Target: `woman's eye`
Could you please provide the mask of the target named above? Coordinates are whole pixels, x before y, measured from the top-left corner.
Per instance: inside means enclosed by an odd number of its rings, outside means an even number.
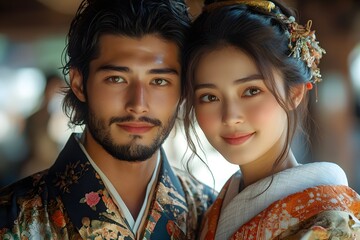
[[[113,83],[120,83],[125,82],[125,79],[119,76],[110,76],[112,77],[108,77],[107,80]]]
[[[259,94],[261,91],[260,89],[254,87],[250,87],[252,88],[248,88],[247,91],[246,89],[243,95],[249,97]]]
[[[219,100],[216,96],[208,94],[206,95],[204,95],[200,97],[200,101],[203,102],[207,103],[217,101]]]
[[[152,84],[162,86],[169,84],[169,82],[167,80],[159,78],[160,79],[156,79],[152,80]]]

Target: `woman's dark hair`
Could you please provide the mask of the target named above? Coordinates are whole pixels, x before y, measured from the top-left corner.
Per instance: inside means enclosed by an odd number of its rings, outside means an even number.
[[[286,24],[279,19],[276,14],[281,13],[288,17],[295,16],[293,12],[278,1],[273,1],[277,7],[271,12],[243,4],[236,4],[217,8],[211,11],[203,11],[193,23],[185,50],[184,59],[183,76],[187,78],[185,89],[186,94],[184,106],[184,120],[185,134],[187,138],[189,146],[193,153],[190,160],[196,155],[199,156],[191,134],[193,132],[197,142],[199,143],[199,139],[196,133],[194,120],[195,120],[193,104],[194,96],[194,90],[193,86],[195,73],[197,66],[203,55],[220,48],[228,46],[232,46],[246,53],[249,57],[253,59],[263,77],[265,84],[275,97],[281,107],[285,110],[288,120],[287,139],[287,143],[275,163],[274,168],[285,159],[289,151],[290,144],[297,128],[302,121],[305,125],[305,118],[307,115],[307,95],[300,106],[294,110],[294,104],[289,96],[293,86],[304,83],[309,82],[311,78],[311,74],[310,70],[302,60],[290,56],[289,41],[290,41],[288,31]],[[286,95],[285,99],[281,97],[275,83],[273,71],[275,69],[280,72],[284,79],[284,83]]]
[[[95,0],[83,0],[79,7],[75,16],[71,23],[67,39],[67,44],[63,53],[63,72],[65,79],[71,69],[76,69],[82,74],[84,89],[86,88],[89,71],[89,65],[91,61],[98,57],[99,51],[99,37],[105,34],[110,34],[126,36],[136,38],[140,38],[148,34],[154,34],[165,40],[176,43],[181,53],[188,30],[190,26],[190,19],[187,11],[187,7],[183,0]],[[65,113],[70,119],[69,125],[73,126],[86,124],[88,116],[88,107],[86,103],[79,101],[69,86],[65,92],[65,96],[63,104],[63,109]],[[183,56],[179,56],[180,62]]]

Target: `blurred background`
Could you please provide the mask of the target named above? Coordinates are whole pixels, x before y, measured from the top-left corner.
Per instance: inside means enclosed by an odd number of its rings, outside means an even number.
[[[79,0],[64,0],[60,1],[50,0],[0,0],[0,188],[23,177],[46,168],[52,164],[72,131],[67,126],[67,119],[61,111],[61,89],[65,84],[61,71],[61,57],[65,44],[67,31],[71,20],[80,2]],[[350,186],[360,193],[360,29],[360,0],[289,0],[284,1],[298,10],[300,24],[305,24],[308,19],[313,19],[313,28],[321,45],[327,52],[320,65],[324,81],[318,87],[319,102],[315,102],[314,90],[311,94],[310,110],[316,124],[310,133],[312,144],[307,145],[302,136],[298,136],[293,143],[294,152],[300,162],[327,161],[336,163],[344,169],[348,177]],[[199,130],[204,147],[206,162],[211,171],[198,160],[190,162],[192,173],[202,181],[219,190],[225,182],[238,167],[227,163],[207,142]],[[187,159],[186,142],[183,135],[181,123],[178,123],[164,145],[169,158],[175,166],[183,168]],[[202,0],[188,0],[191,14],[195,17],[201,11]]]

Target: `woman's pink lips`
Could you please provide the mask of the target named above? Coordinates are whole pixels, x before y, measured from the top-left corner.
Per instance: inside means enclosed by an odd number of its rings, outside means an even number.
[[[233,145],[237,145],[241,144],[245,142],[255,134],[253,133],[249,133],[251,134],[241,134],[230,135],[223,137],[222,138],[229,144]]]
[[[124,123],[118,124],[119,127],[128,132],[134,134],[140,134],[145,133],[151,130],[154,126],[150,124],[145,123],[141,123],[135,122],[133,123]]]

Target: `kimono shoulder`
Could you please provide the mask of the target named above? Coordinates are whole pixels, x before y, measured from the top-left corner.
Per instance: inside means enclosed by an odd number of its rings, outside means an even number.
[[[0,239],[19,239],[33,237],[36,239],[47,238],[57,236],[60,238],[66,239],[68,234],[75,236],[77,235],[72,224],[64,212],[64,208],[62,203],[57,196],[52,193],[49,189],[48,184],[45,179],[48,171],[46,170],[25,178],[0,190]]]
[[[188,194],[192,196],[193,198],[206,203],[206,209],[214,202],[217,196],[217,192],[212,188],[196,179],[188,173],[185,171],[175,168],[174,167],[174,171],[177,176],[181,182],[184,189],[186,189]]]
[[[43,179],[43,175],[47,173],[44,171],[22,179],[21,180],[1,189],[0,192],[0,229],[4,227],[8,227],[13,225],[14,221],[18,216],[23,208],[29,206],[35,207],[38,205],[47,205],[43,202],[47,197],[47,192],[46,185]],[[37,199],[37,202],[31,201]]]
[[[174,168],[174,172],[179,179],[181,183],[185,193],[187,201],[190,207],[192,206],[197,214],[198,220],[198,224],[200,224],[203,216],[207,210],[214,202],[217,196],[217,192],[215,190],[203,183],[202,183],[185,171],[181,170],[177,168]]]
[[[193,239],[197,239],[199,229],[199,225],[206,210],[211,205],[215,198],[213,190],[209,187],[201,183],[192,177],[187,173],[171,166],[166,156],[165,152],[161,150],[161,157],[162,161],[158,178],[158,182],[155,191],[145,227],[145,230],[142,239],[173,239],[184,239],[188,240]]]

